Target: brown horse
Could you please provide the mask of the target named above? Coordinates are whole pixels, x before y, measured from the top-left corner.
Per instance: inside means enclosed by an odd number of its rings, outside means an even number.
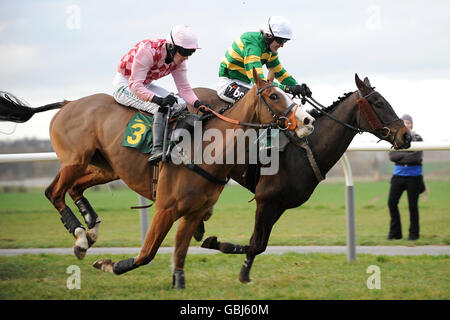
[[[61,219],[68,231],[76,238],[74,249],[76,256],[81,259],[85,256],[87,250],[97,239],[100,220],[83,193],[87,188],[121,178],[133,190],[147,198],[156,201],[156,212],[146,236],[144,244],[139,256],[114,263],[108,259],[98,261],[93,265],[101,270],[120,274],[149,263],[154,257],[161,243],[175,221],[180,219],[175,241],[174,264],[174,288],[184,288],[184,263],[190,241],[201,220],[206,217],[222,191],[225,185],[212,182],[183,165],[165,163],[159,167],[159,180],[155,200],[151,191],[151,185],[153,168],[147,164],[147,156],[134,149],[120,146],[126,125],[134,114],[135,110],[118,105],[110,95],[98,94],[74,101],[60,103],[59,107],[65,106],[53,117],[50,126],[50,136],[53,147],[61,162],[61,169],[49,187],[45,190],[45,194],[61,215]],[[245,97],[222,114],[229,119],[234,119],[233,124],[214,117],[206,123],[205,129],[214,128],[222,132],[228,129],[247,128],[254,124],[287,125],[287,118],[291,128],[299,137],[311,133],[313,128],[313,118],[307,114],[300,117],[300,113],[292,111],[293,102],[285,93],[269,82],[261,80],[254,69],[253,71],[256,84]],[[220,181],[224,181],[236,164],[214,164],[197,166]],[[82,214],[88,227],[87,232],[64,201],[66,193],[70,195]],[[223,141],[221,153],[225,156],[230,146],[229,141]],[[57,104],[41,107],[40,112],[55,108]],[[236,144],[231,144],[232,148],[236,148]],[[293,121],[297,125],[292,127]]]
[[[210,237],[203,242],[202,247],[218,250],[225,253],[247,254],[239,276],[240,281],[245,283],[250,282],[250,271],[255,257],[266,249],[273,225],[287,209],[298,207],[307,201],[327,172],[336,164],[348,147],[356,133],[369,132],[381,139],[390,142],[396,150],[409,148],[411,140],[410,133],[388,102],[372,87],[367,77],[362,82],[356,74],[355,81],[358,90],[347,94],[321,112],[314,111],[312,115],[316,118],[315,131],[305,139],[311,151],[306,149],[304,144],[294,138],[284,152],[280,154],[280,169],[276,175],[261,176],[255,190],[248,186],[244,177],[246,170],[246,165],[235,166],[230,173],[231,178],[255,193],[257,205],[254,228],[249,245],[241,245],[219,242],[216,237]],[[220,104],[214,90],[199,88],[196,93],[202,101],[216,105]],[[200,226],[204,231],[202,222]]]

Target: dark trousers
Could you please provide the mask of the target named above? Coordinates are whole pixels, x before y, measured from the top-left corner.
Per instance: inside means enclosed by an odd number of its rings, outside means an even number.
[[[393,175],[391,179],[391,185],[389,195],[388,204],[391,216],[389,237],[398,239],[402,237],[402,232],[400,216],[398,205],[400,197],[405,190],[407,191],[408,200],[410,215],[410,222],[409,235],[414,237],[419,235],[419,219],[418,202],[419,194],[423,192],[425,188],[423,180],[423,176],[403,176]]]

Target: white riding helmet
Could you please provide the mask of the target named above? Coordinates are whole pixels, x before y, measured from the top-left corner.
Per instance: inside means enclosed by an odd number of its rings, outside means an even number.
[[[167,42],[186,49],[199,49],[197,37],[189,27],[184,25],[177,25],[172,28],[170,34],[166,38]]]
[[[275,37],[283,38],[285,39],[289,39],[289,40],[293,38],[292,32],[292,28],[290,23],[286,18],[279,16],[272,16],[263,27],[263,31],[267,34],[272,35]]]

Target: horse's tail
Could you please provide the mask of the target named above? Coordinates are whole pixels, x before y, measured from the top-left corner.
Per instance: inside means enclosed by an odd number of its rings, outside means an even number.
[[[43,112],[45,111],[62,108],[69,101],[63,100],[65,101],[48,104],[40,107],[35,108],[31,108],[25,101],[21,100],[10,93],[2,91],[0,91],[0,121],[10,121],[20,123],[28,121],[35,113]]]

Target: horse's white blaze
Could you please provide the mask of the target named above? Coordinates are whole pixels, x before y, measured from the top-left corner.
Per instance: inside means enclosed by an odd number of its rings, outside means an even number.
[[[295,117],[297,121],[297,127],[295,128],[295,132],[298,137],[301,138],[309,135],[313,132],[314,128],[313,122],[314,118],[300,106],[299,106],[295,112]],[[287,106],[290,106],[293,102],[293,100],[284,92],[279,88],[278,87],[274,89],[277,90],[284,98]],[[299,126],[300,123],[303,124]]]
[[[315,119],[306,111],[300,106],[298,107],[296,111],[296,118],[298,119],[302,119],[303,126],[302,127],[298,127],[295,129],[296,135],[300,138],[310,135],[314,130],[314,126],[313,123]]]
[[[76,236],[75,246],[77,246],[83,249],[88,249],[88,241],[86,235],[86,231],[82,228],[76,228],[74,232],[75,238]]]

